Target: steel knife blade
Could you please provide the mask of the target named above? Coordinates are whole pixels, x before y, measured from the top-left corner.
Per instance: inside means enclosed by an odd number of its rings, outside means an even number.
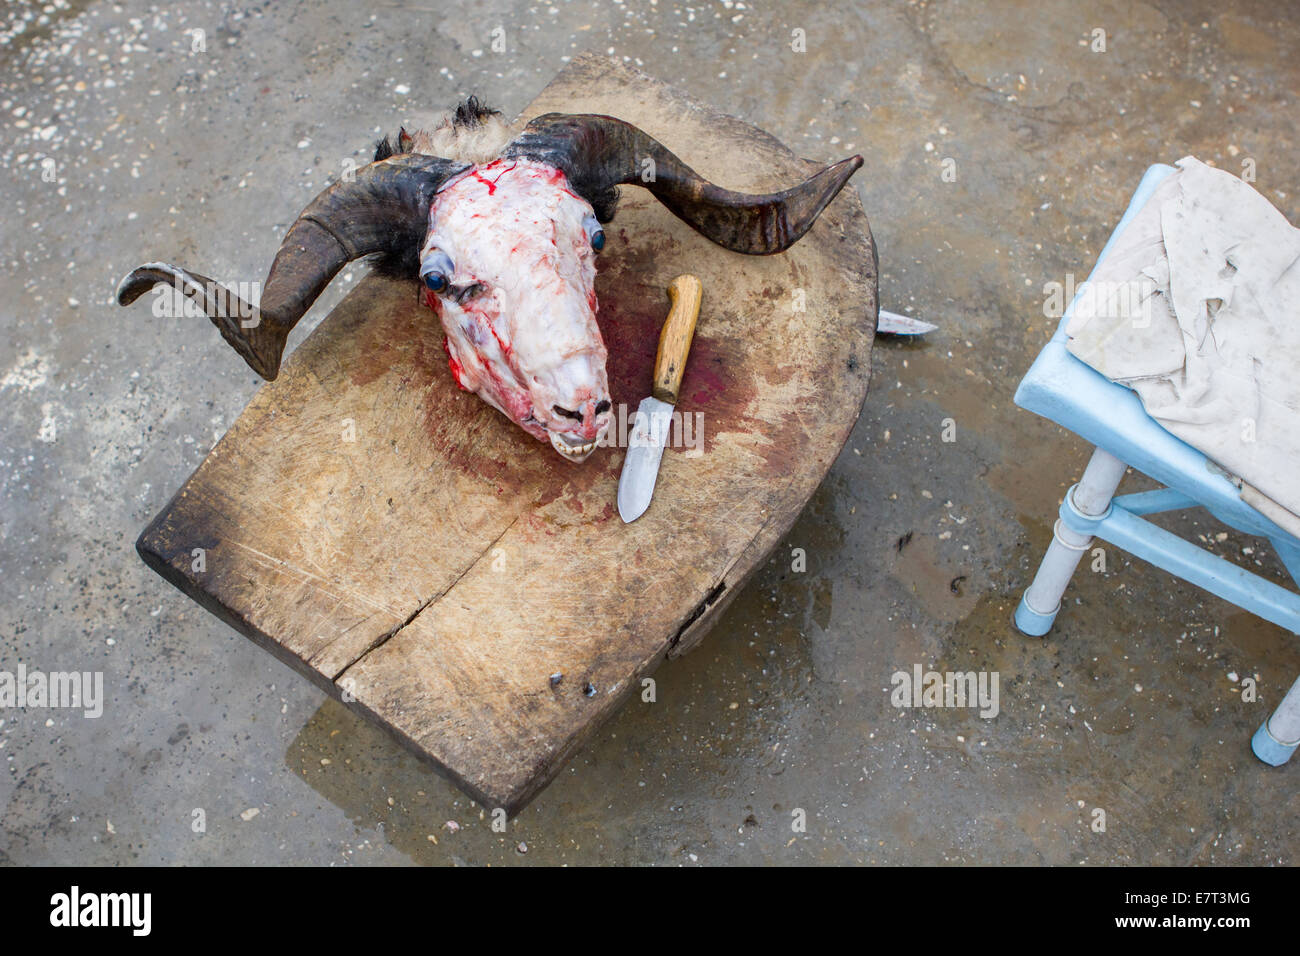
[[[625,523],[630,523],[645,513],[651,502],[665,447],[668,440],[672,415],[678,401],[682,377],[692,341],[701,301],[702,285],[695,275],[685,274],[674,279],[668,289],[671,307],[661,333],[655,364],[652,394],[641,402],[629,431],[628,446],[618,486],[617,503],[620,516]]]
[[[904,336],[914,336],[926,334],[937,329],[937,325],[907,316],[881,309],[878,315],[877,333]]]

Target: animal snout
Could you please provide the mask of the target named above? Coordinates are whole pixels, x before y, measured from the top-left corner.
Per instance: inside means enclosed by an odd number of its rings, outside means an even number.
[[[582,426],[583,431],[592,432],[599,429],[604,417],[609,413],[612,407],[611,401],[607,398],[587,400],[574,409],[566,408],[558,404],[551,406],[557,416],[569,419]]]

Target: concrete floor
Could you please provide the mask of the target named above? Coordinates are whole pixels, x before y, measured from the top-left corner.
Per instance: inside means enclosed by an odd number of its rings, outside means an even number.
[[[1086,460],[1080,441],[1012,406],[1014,386],[1056,324],[1044,311],[1044,283],[1084,278],[1146,165],[1190,154],[1236,172],[1253,159],[1258,189],[1293,221],[1300,220],[1297,111],[1299,28],[1276,3],[954,2],[857,4],[511,2],[131,5],[97,2],[8,4],[0,44],[0,199],[6,209],[0,258],[0,669],[103,670],[108,702],[98,721],[62,710],[0,710],[0,863],[186,863],[1296,863],[1300,767],[1272,771],[1253,759],[1247,739],[1300,668],[1296,638],[1111,549],[1106,573],[1081,572],[1050,640],[1026,640],[1008,618],[1047,539],[1057,500]],[[860,150],[868,163],[855,179],[880,245],[882,304],[941,324],[924,343],[879,342],[871,392],[851,441],[785,543],[697,652],[658,671],[658,704],[631,703],[501,835],[481,810],[385,736],[164,584],[134,556],[132,540],[246,405],[258,382],[208,325],[111,306],[114,284],[134,264],[161,256],[225,275],[260,276],[290,220],[347,158],[363,159],[375,134],[476,92],[513,115],[579,50],[608,51],[766,128],[807,156],[829,160]],[[969,710],[898,710],[889,705],[890,674],[914,666],[998,672],[1002,713],[988,721]],[[1187,515],[1168,525],[1282,581],[1269,547]],[[354,268],[316,305],[295,343],[363,271]],[[1260,701],[1243,702],[1239,680],[1256,677]],[[792,547],[807,549],[807,573],[790,572]],[[792,29],[806,30],[807,53],[790,51]],[[495,27],[505,27],[506,53],[490,50]],[[791,832],[794,810],[806,810],[807,832]],[[956,441],[940,441],[944,418],[955,419]],[[1090,49],[1095,27],[1106,31],[1106,52]]]

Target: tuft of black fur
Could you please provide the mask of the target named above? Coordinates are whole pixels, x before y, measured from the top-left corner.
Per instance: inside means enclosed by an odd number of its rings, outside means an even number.
[[[373,272],[390,278],[409,279],[419,275],[419,256],[420,242],[403,244],[396,249],[378,253],[368,257],[363,261],[368,262]]]
[[[486,119],[500,114],[501,111],[490,107],[483,103],[475,95],[471,95],[456,108],[453,120],[453,126],[475,129],[483,125]]]
[[[486,105],[473,94],[456,107],[451,120],[452,128],[476,129],[484,125],[485,121],[490,117],[500,115],[501,111]],[[374,161],[380,161],[403,152],[402,145],[403,131],[399,130],[397,134],[391,137],[387,136],[375,143]]]
[[[618,186],[612,186],[602,192],[594,192],[589,190],[585,193],[578,189],[579,193],[589,202],[598,221],[603,224],[613,221],[618,205],[620,193]]]
[[[374,160],[376,162],[386,159],[397,154],[397,150],[389,137],[385,137],[377,141],[375,145]]]

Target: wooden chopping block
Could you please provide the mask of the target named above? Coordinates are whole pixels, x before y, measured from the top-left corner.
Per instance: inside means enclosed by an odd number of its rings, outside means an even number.
[[[619,519],[614,502],[624,450],[603,447],[582,464],[569,463],[452,381],[437,318],[417,301],[417,284],[369,276],[347,296],[289,358],[278,379],[266,385],[136,544],[144,561],[187,594],[348,705],[379,723],[482,804],[514,813],[543,788],[661,661],[693,647],[792,525],[844,444],[866,394],[877,309],[877,273],[872,236],[855,189],[844,189],[805,238],[784,254],[753,258],[723,250],[699,236],[638,187],[627,187],[598,263],[599,323],[608,347],[611,397],[631,415],[649,391],[669,280],[690,271],[703,280],[704,300],[678,408],[703,422],[702,454],[682,446],[667,449],[650,510],[630,526]],[[731,189],[762,193],[792,186],[821,165],[799,160],[774,138],[616,61],[584,54],[563,70],[525,111],[520,122],[549,111],[607,113],[643,127],[713,182]],[[212,349],[237,362],[214,334]]]

